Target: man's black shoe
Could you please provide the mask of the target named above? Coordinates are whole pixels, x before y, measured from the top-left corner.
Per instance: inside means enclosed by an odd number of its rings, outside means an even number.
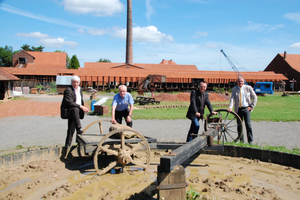
[[[77,132],[77,134],[82,134],[84,132],[80,129],[78,129]]]

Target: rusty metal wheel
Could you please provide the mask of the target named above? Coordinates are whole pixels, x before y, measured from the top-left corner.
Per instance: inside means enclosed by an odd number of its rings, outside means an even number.
[[[238,115],[234,112],[230,112],[229,113],[227,109],[219,109],[214,111],[219,113],[216,115],[209,114],[206,119],[204,127],[205,131],[209,130],[211,128],[216,128],[218,125],[220,129],[220,136],[223,137],[224,141],[227,142],[236,142],[241,138],[243,129],[242,121]]]
[[[105,135],[98,144],[98,145],[94,152],[94,165],[98,175],[104,174],[119,164],[121,164],[124,173],[126,170],[125,166],[131,164],[131,165],[142,169],[146,171],[150,163],[150,147],[145,137],[140,133],[136,131],[129,127],[125,127],[125,128],[114,130]],[[107,156],[114,156],[115,159],[112,162],[105,166],[102,166],[103,163],[102,160],[98,161],[98,159],[103,153]],[[124,131],[130,131],[136,134],[136,137],[125,140]],[[114,139],[115,135],[119,135],[122,137],[119,139]],[[99,164],[101,165],[101,169],[99,168]]]

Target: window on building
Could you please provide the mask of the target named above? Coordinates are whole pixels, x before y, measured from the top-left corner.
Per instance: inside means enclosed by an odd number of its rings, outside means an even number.
[[[27,62],[27,58],[23,57],[19,57],[18,60],[19,58],[19,64],[26,64]]]

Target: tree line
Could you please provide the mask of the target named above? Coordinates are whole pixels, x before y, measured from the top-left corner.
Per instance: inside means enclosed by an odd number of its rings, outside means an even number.
[[[44,47],[41,46],[37,47],[31,46],[27,44],[25,44],[19,48],[21,49],[19,50],[14,51],[12,47],[10,46],[0,47],[0,66],[3,67],[12,67],[12,56],[17,53],[21,51],[21,50],[28,51],[42,52],[44,48]],[[76,69],[80,68],[80,64],[76,55],[73,55],[70,60],[70,58],[67,53],[66,58],[66,65],[67,69]],[[112,62],[108,59],[105,59],[101,58],[96,62]],[[57,50],[53,52],[64,52],[66,51]]]

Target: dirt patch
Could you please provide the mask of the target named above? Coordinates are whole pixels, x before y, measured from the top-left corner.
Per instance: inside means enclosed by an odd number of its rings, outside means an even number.
[[[12,101],[8,101],[1,103],[0,104],[0,110],[1,110],[0,114],[0,118],[10,117],[25,116],[60,116],[60,108],[61,102],[43,102],[24,100],[10,100]],[[88,106],[90,105],[85,105]]]
[[[0,170],[0,199],[92,199],[157,199],[156,188],[157,166],[160,158],[165,152],[156,150],[152,152],[150,169],[146,172],[140,170],[132,169],[125,173],[110,173],[100,176],[96,175],[93,165],[93,161],[90,157],[81,159],[75,158],[69,160],[64,163],[59,160],[49,161],[45,160],[32,162],[26,165]],[[201,155],[185,168],[186,173],[187,191],[192,188],[201,194],[201,199],[291,199],[298,199],[300,194],[300,170],[270,163],[265,163],[258,160],[201,154]]]

